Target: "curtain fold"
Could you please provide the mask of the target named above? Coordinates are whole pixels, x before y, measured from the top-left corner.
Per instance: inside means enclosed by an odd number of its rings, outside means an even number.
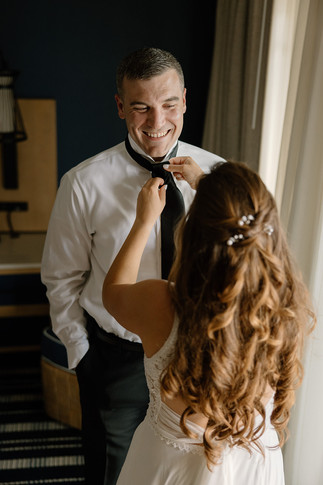
[[[250,129],[255,95],[255,83],[247,72],[248,55],[257,56],[250,48],[247,41],[251,34],[250,13],[256,3],[264,7],[264,1],[218,0],[214,54],[203,142],[203,147],[213,151],[224,157],[248,162],[256,170],[261,136],[264,165],[260,170],[266,185],[270,177],[273,189],[292,250],[312,296],[318,321],[314,334],[308,339],[304,360],[304,381],[297,394],[289,425],[290,437],[283,449],[285,468],[286,485],[321,485],[323,474],[323,450],[322,446],[323,424],[321,417],[323,405],[323,165],[323,0],[275,0],[266,6],[274,16],[272,20],[276,27],[271,32],[269,55],[270,75],[268,79],[276,83],[275,88],[266,92],[265,118],[272,105],[279,109],[272,110],[269,123],[264,123],[261,129],[263,92],[259,91],[258,101],[256,134]],[[264,90],[266,65],[261,66],[260,85]],[[266,53],[269,33],[264,33],[263,57]],[[279,79],[284,81],[280,90]],[[246,24],[239,28],[239,22]],[[280,69],[285,70],[281,77]],[[249,130],[245,128],[246,119]]]
[[[301,54],[301,61],[296,96],[288,99],[282,139],[282,146],[286,142],[287,146],[281,153],[279,165],[285,169],[277,172],[284,175],[277,187],[281,188],[281,217],[284,225],[287,229],[288,238],[312,296],[318,320],[314,335],[308,341],[304,361],[304,381],[298,392],[289,427],[291,436],[284,448],[284,456],[286,479],[286,485],[321,485],[323,474],[323,452],[322,445],[323,425],[321,417],[323,406],[323,384],[322,380],[323,370],[323,139],[322,135],[323,119],[323,2],[319,0],[301,0],[295,39],[294,59],[298,62],[299,50]],[[305,35],[302,45],[298,46],[298,28],[303,28],[305,21]],[[293,112],[293,117],[289,117],[289,111]]]
[[[223,157],[243,161],[253,168],[258,170],[258,164],[266,72],[272,5],[272,0],[217,0],[214,52],[202,144],[203,148],[217,153]]]

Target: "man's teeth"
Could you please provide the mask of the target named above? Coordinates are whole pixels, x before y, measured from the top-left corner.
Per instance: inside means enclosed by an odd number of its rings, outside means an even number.
[[[163,132],[157,133],[152,133],[146,132],[146,133],[149,137],[156,138],[162,137],[166,135],[167,133],[167,131]]]

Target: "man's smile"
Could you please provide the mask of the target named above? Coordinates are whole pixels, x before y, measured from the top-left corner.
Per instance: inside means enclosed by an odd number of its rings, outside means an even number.
[[[159,133],[143,131],[143,133],[147,136],[151,138],[160,138],[165,136],[172,130],[166,130],[168,131],[158,132]]]

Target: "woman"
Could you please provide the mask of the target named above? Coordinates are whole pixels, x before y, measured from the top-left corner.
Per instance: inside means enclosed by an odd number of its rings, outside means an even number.
[[[125,242],[108,273],[103,286],[103,304],[120,324],[141,337],[145,355],[145,367],[150,396],[150,403],[146,418],[136,431],[117,485],[194,485],[221,484],[279,485],[284,483],[281,447],[286,438],[286,428],[294,398],[294,391],[302,378],[301,354],[311,312],[306,290],[294,269],[273,198],[257,174],[242,164],[230,162],[217,164],[209,175],[201,175],[194,162],[181,164],[169,168],[179,178],[185,178],[197,191],[189,212],[180,223],[176,235],[177,255],[168,281],[156,280],[136,281],[140,260],[148,237],[165,204],[166,190],[161,179],[151,179],[145,184],[138,198],[136,219]]]

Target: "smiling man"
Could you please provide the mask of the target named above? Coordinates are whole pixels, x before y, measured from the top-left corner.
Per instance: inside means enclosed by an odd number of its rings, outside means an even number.
[[[125,119],[129,134],[139,147],[148,155],[156,161],[161,161],[177,141],[181,133],[183,125],[183,115],[186,110],[186,89],[184,88],[183,81],[175,69],[169,69],[164,72],[149,79],[130,79],[125,77],[119,89],[120,94],[116,95],[116,101],[120,118]]]
[[[181,173],[193,158],[205,172],[222,158],[179,140],[183,125],[183,117],[186,110],[186,91],[181,66],[171,53],[155,48],[144,48],[129,55],[118,65],[116,101],[119,117],[126,122],[128,133],[125,141],[77,165],[62,177],[49,225],[42,262],[42,280],[47,288],[53,330],[66,347],[69,367],[76,370],[79,384],[82,410],[82,430],[85,462],[86,484],[91,485],[112,485],[116,483],[134,431],[145,415],[148,402],[148,394],[143,365],[143,351],[139,337],[123,328],[103,307],[101,293],[104,278],[135,218],[137,195],[150,176],[162,176],[168,185],[165,209],[151,234],[143,255],[138,280],[166,278],[172,261],[173,235],[173,222],[186,212],[194,196],[194,190],[182,178]],[[168,172],[161,165],[170,159],[171,163]]]

